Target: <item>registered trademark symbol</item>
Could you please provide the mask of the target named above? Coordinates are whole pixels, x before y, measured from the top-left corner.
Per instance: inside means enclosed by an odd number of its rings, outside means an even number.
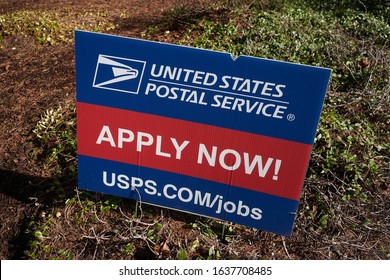
[[[290,114],[287,115],[287,120],[290,121],[294,121],[295,119],[295,115],[290,113]]]

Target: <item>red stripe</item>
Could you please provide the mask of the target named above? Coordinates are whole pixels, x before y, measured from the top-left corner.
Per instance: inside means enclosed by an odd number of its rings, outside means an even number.
[[[305,144],[229,129],[158,116],[131,111],[77,102],[78,141],[78,154],[143,166],[213,181],[295,200],[299,200],[301,190],[305,176],[312,145]],[[268,158],[274,158],[265,177],[261,177],[256,166],[249,175],[245,171],[245,163],[244,153],[247,153],[246,161],[250,164],[256,155],[262,156],[264,166]],[[199,144],[203,144],[211,155],[213,146],[217,147],[215,166],[210,166],[205,157],[202,164],[198,163]],[[118,128],[126,129],[134,132],[135,138],[131,143],[123,143],[123,148],[118,148]],[[137,135],[140,131],[153,137],[153,144],[149,146],[142,146],[142,151],[137,152]],[[104,126],[108,126],[117,147],[112,147],[109,141],[104,141],[99,144],[95,144]],[[226,156],[222,158],[222,163],[232,166],[240,157],[241,163],[236,170],[227,170],[220,165],[219,156],[225,149],[231,149],[224,152]],[[186,140],[191,141],[182,151],[180,160],[176,158],[176,150],[171,139],[175,139],[179,146]],[[170,158],[156,154],[157,135],[161,136],[160,154],[170,154]],[[282,160],[277,180],[273,180],[277,159]]]

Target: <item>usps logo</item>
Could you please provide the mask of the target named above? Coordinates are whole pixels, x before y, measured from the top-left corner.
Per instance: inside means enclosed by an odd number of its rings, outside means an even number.
[[[93,87],[98,88],[134,94],[138,94],[141,83],[146,61],[135,60],[131,59],[111,56],[99,54],[97,62],[93,84]]]

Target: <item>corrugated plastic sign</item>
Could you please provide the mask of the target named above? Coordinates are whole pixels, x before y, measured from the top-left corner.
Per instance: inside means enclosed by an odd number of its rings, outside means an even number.
[[[330,70],[321,68],[244,56],[233,58],[231,54],[147,41],[80,31],[75,32],[76,69],[79,188],[134,199],[151,204],[228,221],[284,235],[291,235],[318,122],[330,75]]]

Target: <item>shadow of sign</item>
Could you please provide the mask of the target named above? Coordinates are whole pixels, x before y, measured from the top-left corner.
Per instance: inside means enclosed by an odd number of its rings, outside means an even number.
[[[59,201],[72,193],[76,178],[68,178],[68,176],[45,178],[23,174],[8,170],[0,169],[0,219],[2,222],[0,226],[0,259],[22,259],[24,255],[23,251],[28,247],[28,241],[26,231],[28,223],[33,220],[43,210],[54,206]]]

